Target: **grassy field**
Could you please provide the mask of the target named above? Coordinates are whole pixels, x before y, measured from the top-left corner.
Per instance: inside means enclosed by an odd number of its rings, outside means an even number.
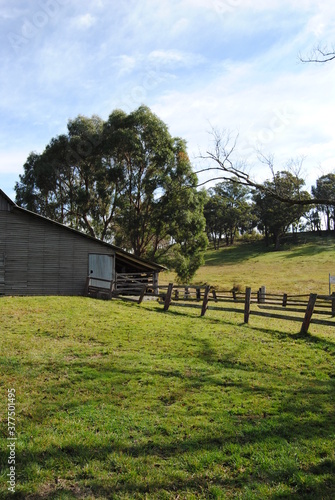
[[[166,314],[156,302],[145,302],[140,306],[115,300],[106,302],[84,298],[39,297],[31,298],[0,298],[1,465],[0,498],[49,499],[285,499],[335,499],[335,330],[313,325],[310,335],[299,335],[297,324],[254,317],[250,325],[242,325],[240,315],[211,310],[201,319],[197,310],[172,307]],[[8,456],[7,391],[10,387],[16,390],[15,425],[15,494],[8,491]],[[207,270],[214,264],[217,253],[208,255]],[[246,265],[242,259],[231,266]]]
[[[224,247],[217,251],[213,250],[207,252],[204,266],[200,268],[192,282],[196,284],[206,283],[227,290],[232,289],[234,285],[239,285],[243,292],[246,286],[252,287],[253,291],[257,291],[261,286],[265,286],[269,292],[276,293],[306,294],[310,293],[329,294],[329,273],[335,276],[335,240],[333,236],[319,238],[312,235],[300,235],[298,243],[285,243],[280,251],[274,251],[273,247],[267,248],[263,241],[249,242],[242,242],[232,247]],[[165,283],[171,281],[176,282],[176,276],[172,273],[165,273],[162,278]]]

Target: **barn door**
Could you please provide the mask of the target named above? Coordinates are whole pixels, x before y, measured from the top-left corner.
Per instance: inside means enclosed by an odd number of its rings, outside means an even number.
[[[0,253],[0,295],[4,295],[5,291],[5,255],[2,253]]]
[[[94,254],[89,254],[89,269],[90,285],[95,286],[101,288],[107,288],[109,289],[113,280],[114,272],[114,257],[110,255]],[[107,281],[101,281],[103,280],[109,280]]]

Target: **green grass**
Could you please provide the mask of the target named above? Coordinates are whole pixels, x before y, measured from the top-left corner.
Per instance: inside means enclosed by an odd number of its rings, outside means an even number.
[[[319,238],[308,235],[300,235],[298,243],[285,243],[280,251],[274,251],[273,247],[267,248],[263,241],[249,242],[241,242],[231,247],[224,247],[218,250],[211,250],[206,253],[205,265],[200,268],[191,283],[196,284],[206,283],[227,290],[232,289],[234,285],[239,285],[243,292],[246,286],[252,287],[253,291],[257,291],[261,286],[265,286],[270,293],[308,294],[309,293],[328,294],[329,290],[328,280],[329,274],[335,275],[335,265],[334,261],[335,249],[335,241],[334,236]],[[164,282],[172,281],[177,282],[174,273],[167,273],[162,276]]]
[[[312,325],[311,335],[302,336],[297,333],[297,324],[253,317],[250,325],[241,324],[241,315],[211,310],[201,319],[198,310],[173,307],[165,314],[155,301],[139,305],[117,301],[99,301],[90,299],[50,297],[22,298],[0,298],[1,316],[0,332],[1,392],[1,455],[0,498],[51,499],[247,499],[282,498],[331,499],[335,497],[335,348],[334,329]],[[17,482],[15,494],[7,492],[7,390],[10,386],[16,388],[16,462]]]

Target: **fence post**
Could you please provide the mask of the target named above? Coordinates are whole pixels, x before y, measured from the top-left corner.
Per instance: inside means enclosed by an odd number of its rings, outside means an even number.
[[[141,304],[144,298],[144,296],[147,290],[147,286],[145,284],[142,288],[140,296],[138,300],[138,304]]]
[[[236,301],[237,296],[236,295],[236,291],[234,290],[232,290],[233,298],[234,301]]]
[[[260,293],[259,302],[261,303],[265,303],[266,301],[266,288],[267,287],[263,286],[261,287],[260,288]]]
[[[335,317],[335,292],[333,292],[332,295],[332,317]]]
[[[213,298],[216,303],[217,301],[217,296],[216,291],[213,287],[212,292]]]
[[[301,333],[306,334],[308,333],[308,330],[311,320],[315,305],[317,298],[317,294],[310,294],[310,295],[303,322],[301,329]]]
[[[199,287],[197,287],[196,290],[196,297],[197,301],[200,301],[201,299],[201,291]]]
[[[167,311],[169,308],[171,301],[173,287],[173,283],[169,283],[167,293],[165,300],[164,307],[164,311]]]
[[[248,323],[249,321],[250,310],[251,296],[251,288],[249,287],[246,288],[245,296],[245,300],[244,319],[244,323]]]
[[[283,297],[283,301],[282,306],[285,307],[287,306],[288,294],[284,293]]]
[[[159,294],[159,283],[158,272],[154,272],[153,275],[153,283],[154,295],[158,296]]]
[[[211,289],[210,285],[207,285],[205,289],[203,303],[202,305],[201,316],[204,316],[208,307],[209,297],[210,287]]]

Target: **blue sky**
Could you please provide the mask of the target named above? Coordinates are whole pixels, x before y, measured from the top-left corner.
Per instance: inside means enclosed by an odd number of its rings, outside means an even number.
[[[251,175],[261,181],[270,177],[270,171],[256,159],[255,148],[267,155],[274,155],[276,169],[283,169],[290,158],[305,157],[302,172],[309,186],[321,175],[335,170],[335,62],[324,65],[300,63],[299,54],[308,55],[315,45],[335,44],[335,5],[332,1],[290,0],[159,0],[97,1],[76,0],[0,1],[1,44],[0,49],[1,120],[0,125],[0,186],[9,196],[14,197],[13,187],[23,169],[23,165],[30,151],[41,152],[52,137],[65,132],[68,120],[80,114],[88,116],[96,113],[104,119],[117,107],[129,112],[144,104],[148,105],[169,127],[171,134],[186,139],[190,156],[196,168],[206,167],[197,157],[211,147],[211,127],[225,129],[239,135],[235,157],[247,162]]]

